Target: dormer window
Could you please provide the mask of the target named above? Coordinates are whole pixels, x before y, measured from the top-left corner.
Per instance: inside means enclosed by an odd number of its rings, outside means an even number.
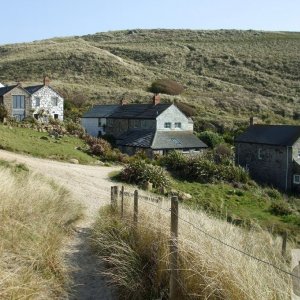
[[[171,122],[165,122],[164,124],[164,128],[171,128]]]

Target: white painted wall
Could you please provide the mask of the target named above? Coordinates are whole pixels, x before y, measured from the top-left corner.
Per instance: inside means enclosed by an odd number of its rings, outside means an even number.
[[[39,90],[31,95],[31,101],[32,109],[35,109],[34,110],[33,114],[37,114],[40,109],[43,109],[48,113],[54,118],[54,114],[58,114],[58,119],[62,121],[63,120],[63,116],[64,100],[61,96],[48,86],[44,86]],[[52,97],[57,97],[58,99],[58,104],[59,105],[55,106],[52,104]],[[36,97],[40,97],[40,105],[38,108],[36,105]]]
[[[5,86],[0,82],[0,88]]]
[[[98,118],[82,118],[81,120],[81,124],[88,134],[95,137],[98,137],[99,133],[99,131],[101,131],[103,136],[105,134],[105,130],[103,126],[99,126]],[[101,118],[101,125],[105,125],[106,127],[106,118]]]
[[[171,106],[158,116],[156,120],[157,120],[157,130],[173,131],[177,130],[178,131],[182,130],[183,131],[193,131],[193,122],[182,113],[175,105],[171,105]],[[171,124],[171,128],[164,128],[164,124],[169,121]],[[181,128],[175,128],[175,122],[180,122],[181,124]]]

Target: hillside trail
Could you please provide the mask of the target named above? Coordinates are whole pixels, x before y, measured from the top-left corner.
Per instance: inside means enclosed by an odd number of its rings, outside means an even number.
[[[100,207],[110,202],[110,190],[111,182],[108,177],[109,173],[119,169],[116,167],[105,167],[85,165],[73,164],[32,157],[0,150],[0,159],[20,163],[24,163],[35,173],[48,177],[69,190],[73,198],[82,204],[86,208],[85,213],[85,218],[75,226],[75,236],[67,244],[64,250],[66,260],[70,266],[70,273],[73,283],[67,299],[74,300],[90,300],[94,299],[101,300],[110,300],[117,299],[116,294],[112,287],[109,287],[106,280],[100,273],[103,266],[90,249],[88,238],[89,238],[92,224]]]

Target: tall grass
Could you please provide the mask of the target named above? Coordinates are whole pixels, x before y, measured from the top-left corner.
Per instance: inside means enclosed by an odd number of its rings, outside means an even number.
[[[171,206],[167,200],[161,204],[166,211],[161,210],[152,205],[141,200],[139,202],[139,221],[137,231],[132,226],[133,200],[126,201],[125,215],[123,219],[119,218],[120,213],[111,211],[108,207],[102,209],[94,226],[93,243],[96,253],[107,261],[107,268],[104,273],[108,276],[113,284],[119,286],[121,298],[128,299],[150,299],[166,296],[168,292],[169,269],[169,250],[168,246],[170,226],[170,213],[167,209]],[[289,299],[289,292],[290,280],[289,276],[267,265],[252,259],[220,243],[199,231],[189,224],[179,220],[179,268],[181,299],[237,299],[241,300],[256,299]],[[277,239],[258,227],[250,231],[219,220],[202,213],[180,207],[179,215],[211,235],[250,254],[270,262],[287,271],[288,267],[280,254],[280,243]]]
[[[0,299],[56,299],[64,295],[64,288],[68,280],[66,269],[62,253],[62,248],[64,239],[70,230],[71,225],[81,214],[81,208],[73,202],[65,190],[56,186],[37,175],[33,175],[24,168],[5,168],[1,166],[0,171],[0,294]]]

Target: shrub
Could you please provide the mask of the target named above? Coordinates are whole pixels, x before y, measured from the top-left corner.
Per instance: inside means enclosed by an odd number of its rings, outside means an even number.
[[[5,105],[0,105],[0,121],[3,122],[4,118],[6,118],[8,115],[8,113],[5,107],[3,106]]]
[[[182,93],[184,89],[184,87],[180,84],[173,80],[167,79],[159,79],[152,83],[152,84],[149,90],[150,92],[157,93],[162,93],[170,95],[178,95]]]
[[[224,142],[223,138],[217,133],[210,131],[205,131],[203,132],[202,132],[198,135],[199,139],[200,139],[210,147],[212,148],[217,147],[215,146]]]
[[[288,203],[283,201],[275,201],[277,202],[273,202],[270,207],[270,212],[275,215],[281,216],[288,215],[292,213],[292,210]]]
[[[152,183],[154,188],[167,187],[169,184],[169,178],[165,171],[161,167],[148,164],[142,160],[134,160],[129,163],[121,172],[120,176],[121,180],[129,183],[142,184],[148,181]]]
[[[178,170],[180,170],[185,167],[185,166],[187,162],[187,158],[182,152],[176,151],[170,151],[166,156],[162,157],[162,161],[163,165],[167,166],[169,169],[177,171]]]

